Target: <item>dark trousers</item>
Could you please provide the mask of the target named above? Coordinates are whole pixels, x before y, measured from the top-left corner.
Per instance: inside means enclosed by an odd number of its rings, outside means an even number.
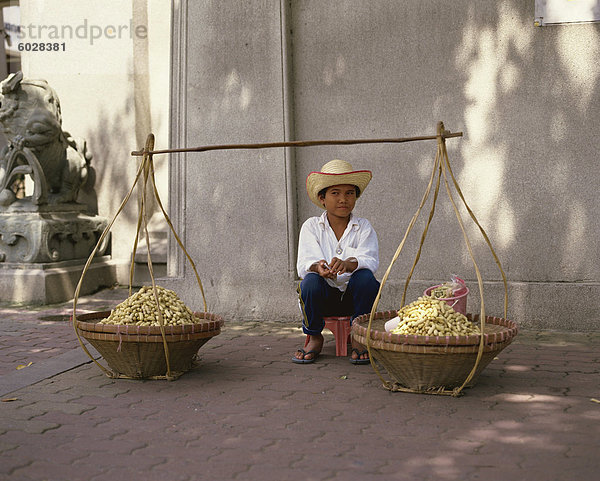
[[[370,270],[366,269],[361,269],[354,272],[350,279],[345,292],[330,286],[323,277],[315,273],[308,273],[298,287],[300,302],[303,314],[303,330],[305,334],[313,335],[320,334],[324,326],[323,317],[332,316],[351,316],[351,320],[362,314],[370,313],[380,285]]]

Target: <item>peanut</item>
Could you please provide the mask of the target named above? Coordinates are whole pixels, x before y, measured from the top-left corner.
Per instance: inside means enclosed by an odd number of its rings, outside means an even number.
[[[467,319],[464,315],[457,312],[444,302],[431,296],[422,296],[412,303],[401,308],[398,312],[400,319],[399,325],[391,332],[398,334],[423,335],[448,335],[452,336],[469,335],[479,335],[480,331],[479,327]]]
[[[143,326],[159,326],[159,314],[157,311],[156,300],[151,286],[143,286],[139,291],[115,307],[111,312],[108,318],[98,321],[102,324],[111,324],[118,325],[127,324]],[[163,325],[180,325],[197,323],[202,322],[179,298],[174,291],[158,286],[156,286],[160,310],[163,320]]]

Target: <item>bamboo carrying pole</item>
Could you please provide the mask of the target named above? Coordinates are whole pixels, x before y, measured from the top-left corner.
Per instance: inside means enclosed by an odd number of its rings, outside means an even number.
[[[239,144],[225,144],[209,145],[197,147],[156,150],[147,151],[145,150],[131,152],[131,156],[142,156],[146,154],[153,154],[151,155],[170,153],[201,152],[220,150],[249,149],[277,148],[282,147],[304,147],[334,145],[353,145],[366,144],[389,143],[402,143],[416,141],[433,140],[437,140],[439,136],[423,136],[399,138],[367,139],[325,140],[296,141],[265,143]],[[462,137],[462,132],[453,133],[445,131],[442,138]]]

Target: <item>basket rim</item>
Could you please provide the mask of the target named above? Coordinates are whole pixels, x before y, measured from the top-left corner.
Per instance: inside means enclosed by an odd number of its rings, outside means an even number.
[[[456,345],[434,344],[407,344],[388,342],[381,340],[376,340],[370,339],[370,346],[373,351],[388,351],[399,352],[407,354],[432,355],[447,356],[453,354],[477,354],[479,349],[479,345]],[[492,353],[499,352],[512,343],[512,338],[501,342],[484,344],[483,353]],[[362,344],[366,345],[366,337],[354,334],[354,339]]]
[[[456,336],[437,336],[433,335],[429,336],[423,336],[411,334],[395,334],[389,332],[371,329],[369,336],[371,340],[380,341],[393,344],[403,344],[427,346],[477,346],[480,342],[480,335]],[[486,316],[486,324],[489,324],[502,327],[499,332],[484,333],[484,344],[497,344],[506,342],[512,340],[518,332],[517,324],[513,321],[498,317],[492,316]],[[367,328],[370,314],[364,314],[354,319],[352,326],[352,334],[355,334],[366,339],[367,335]],[[397,311],[381,311],[375,313],[374,319],[384,319],[388,320],[397,316]],[[467,313],[467,318],[475,322],[479,322],[480,314],[475,314]]]
[[[102,320],[110,315],[111,311],[99,311],[88,313],[77,316],[76,328],[83,332],[111,334],[119,336],[162,336],[161,326],[140,326],[132,324],[99,324],[98,321]],[[197,323],[181,325],[168,325],[164,326],[165,335],[191,335],[215,331],[219,332],[224,323],[224,319],[219,315],[206,312],[194,312],[195,316],[209,320]]]
[[[81,331],[81,335],[88,341],[92,339],[99,341],[114,342],[120,343],[124,342],[135,343],[162,343],[163,339],[162,335],[137,334],[123,334],[89,331]],[[165,339],[168,344],[183,342],[194,341],[211,338],[221,333],[220,329],[210,331],[182,334],[173,334],[165,333]]]

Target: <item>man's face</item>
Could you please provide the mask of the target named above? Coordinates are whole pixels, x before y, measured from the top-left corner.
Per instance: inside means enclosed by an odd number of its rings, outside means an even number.
[[[328,187],[324,197],[322,195],[321,200],[324,204],[326,210],[331,215],[342,218],[347,218],[354,208],[356,200],[356,189],[355,185],[343,184]]]

